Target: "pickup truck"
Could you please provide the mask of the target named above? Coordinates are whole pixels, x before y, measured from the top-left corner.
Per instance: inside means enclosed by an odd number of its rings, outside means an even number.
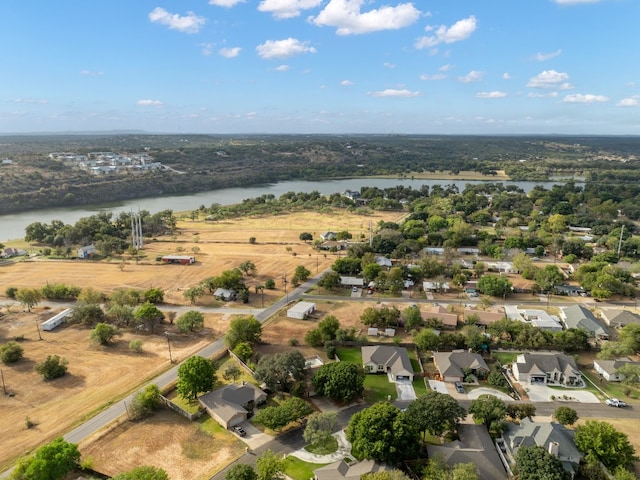
[[[628,406],[625,402],[615,398],[610,398],[606,400],[605,399],[605,404],[606,404],[613,407],[617,407],[620,408]]]

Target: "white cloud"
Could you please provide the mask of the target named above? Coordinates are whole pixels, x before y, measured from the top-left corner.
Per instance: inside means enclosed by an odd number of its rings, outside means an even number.
[[[563,5],[573,5],[580,4],[593,3],[597,3],[601,0],[554,0],[556,4]]]
[[[397,30],[408,26],[416,22],[422,13],[414,7],[412,3],[405,3],[394,6],[385,6],[365,12],[359,11],[366,0],[329,0],[329,2],[321,12],[315,17],[310,17],[309,21],[318,26],[324,26],[337,27],[337,35],[344,35],[361,34],[384,30]]]
[[[531,78],[527,84],[527,87],[534,88],[558,88],[558,86],[569,79],[569,75],[565,73],[558,72],[554,70],[545,70],[536,76]]]
[[[570,83],[566,82],[559,86],[559,89],[562,90],[568,90],[576,88]]]
[[[345,86],[351,86],[355,83],[349,80],[344,80],[340,82],[340,85]]]
[[[207,56],[209,56],[213,54],[214,43],[205,43],[200,45],[202,48],[202,55]]]
[[[81,75],[88,76],[102,76],[105,74],[101,71],[95,71],[85,70],[81,70],[80,73]]]
[[[479,92],[475,95],[477,99],[478,98],[487,98],[489,99],[502,98],[507,96],[507,93],[499,91],[492,91],[490,92]]]
[[[384,62],[383,65],[386,68],[392,69],[396,67],[396,65],[392,63],[386,62]]]
[[[231,48],[223,48],[219,50],[219,54],[224,57],[228,58],[232,58],[237,57],[240,53],[242,48],[238,47],[233,47]]]
[[[268,40],[255,48],[259,56],[264,59],[283,58],[287,58],[297,54],[310,53],[316,53],[316,48],[308,46],[308,42],[301,42],[297,39],[290,37],[288,39],[273,41],[275,40]]]
[[[149,13],[149,18],[152,23],[157,23],[168,26],[171,29],[191,34],[199,32],[206,22],[206,18],[195,15],[193,12],[189,12],[184,17],[177,14],[172,14],[160,7],[156,7],[153,11]]]
[[[559,49],[554,52],[546,53],[539,52],[534,55],[533,58],[538,61],[546,61],[552,59],[561,55],[562,51],[563,50]]]
[[[510,73],[506,72],[502,74],[502,78],[505,80],[510,80],[512,78]]]
[[[240,3],[244,3],[246,1],[244,0],[209,0],[209,4],[211,5],[223,7],[228,8],[230,8]]]
[[[572,95],[568,95],[564,97],[563,102],[566,103],[597,103],[608,102],[609,98],[605,96],[601,95],[585,94],[574,94]]]
[[[136,102],[137,107],[138,106],[152,106],[159,107],[163,105],[163,104],[164,103],[159,100],[145,99],[141,99]]]
[[[48,100],[43,99],[23,98],[16,98],[12,100],[15,103],[36,104],[48,104]]]
[[[446,79],[448,75],[442,74],[432,74],[434,75],[426,74],[421,74],[419,78],[424,81],[432,81]]]
[[[284,71],[288,71],[290,68],[290,66],[285,64],[283,64],[274,68],[275,71],[284,72]]]
[[[630,98],[625,98],[620,101],[616,106],[623,107],[631,107],[640,106],[640,102],[637,97],[628,97]]]
[[[454,67],[455,66],[451,64],[447,64],[438,68],[438,70],[442,72],[446,72],[452,70]]]
[[[468,83],[481,81],[484,78],[485,72],[472,70],[468,74],[464,76],[458,77],[458,80],[463,83]]]
[[[474,15],[458,21],[448,28],[444,25],[437,27],[427,26],[427,32],[433,32],[433,34],[418,38],[414,46],[418,49],[429,48],[437,45],[443,43],[449,44],[467,39],[477,29],[477,21]]]
[[[407,98],[412,97],[416,97],[421,95],[421,91],[412,91],[405,89],[384,89],[386,90],[370,92],[367,94],[376,97],[402,97]]]
[[[550,98],[548,97],[554,98],[558,96],[558,92],[554,91],[553,92],[545,93],[535,92],[531,92],[526,95],[530,98]]]
[[[302,10],[310,9],[318,6],[323,0],[262,0],[258,7],[258,11],[271,13],[276,18],[283,19],[296,17],[300,15]]]

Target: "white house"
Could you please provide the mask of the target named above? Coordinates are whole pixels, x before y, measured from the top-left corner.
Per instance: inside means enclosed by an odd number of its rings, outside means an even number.
[[[78,249],[77,254],[78,254],[78,258],[84,259],[88,258],[93,255],[96,251],[96,247],[92,244],[90,245],[84,246]]]
[[[619,382],[625,380],[625,375],[617,372],[618,369],[628,364],[636,365],[640,365],[640,362],[635,362],[628,358],[624,357],[611,360],[594,359],[594,368],[599,375],[606,380],[609,381]]]
[[[287,310],[287,318],[303,319],[307,318],[310,314],[314,312],[316,308],[316,304],[311,302],[299,302],[292,307]]]
[[[516,360],[512,365],[512,373],[519,383],[524,384],[558,384],[568,386],[581,386],[583,383],[581,374],[573,358],[564,354],[557,352],[553,352],[543,353],[538,352],[534,353],[524,353],[517,356]]]

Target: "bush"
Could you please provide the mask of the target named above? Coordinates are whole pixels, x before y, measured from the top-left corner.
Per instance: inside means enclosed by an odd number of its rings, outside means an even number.
[[[274,279],[270,278],[269,278],[265,280],[265,288],[270,289],[274,289],[275,287],[275,283]]]
[[[142,353],[143,349],[142,348],[143,343],[142,340],[136,339],[135,340],[131,340],[129,344],[129,349],[134,353]]]
[[[304,340],[306,344],[312,347],[320,347],[323,343],[323,338],[321,332],[317,329],[313,329],[306,332]]]
[[[157,410],[161,404],[160,401],[160,394],[158,386],[154,384],[149,384],[143,391],[138,393],[133,399],[128,409],[129,418],[133,421],[147,417],[153,414],[155,410]]]
[[[325,345],[325,350],[326,354],[329,359],[334,360],[336,357],[336,345],[331,342],[327,342]]]
[[[294,347],[299,345],[299,342],[297,338],[290,338],[288,342],[289,346],[290,346]]]
[[[10,341],[0,347],[0,359],[4,364],[16,362],[23,358],[23,348],[16,341]]]
[[[5,291],[6,296],[11,299],[15,299],[16,298],[16,294],[18,290],[18,288],[16,287],[8,287]]]
[[[35,365],[35,369],[43,378],[46,381],[52,380],[66,375],[68,362],[63,358],[57,355],[49,355],[45,361]]]
[[[98,323],[92,331],[91,330],[90,338],[92,342],[97,345],[105,346],[109,345],[115,336],[119,335],[118,329],[114,326],[109,324],[103,323]]]

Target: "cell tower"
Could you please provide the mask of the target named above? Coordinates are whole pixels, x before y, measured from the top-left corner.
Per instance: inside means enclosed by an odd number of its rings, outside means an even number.
[[[137,250],[140,250],[144,248],[144,243],[143,239],[142,230],[141,215],[139,209],[137,213],[131,211],[131,215],[132,247]]]

